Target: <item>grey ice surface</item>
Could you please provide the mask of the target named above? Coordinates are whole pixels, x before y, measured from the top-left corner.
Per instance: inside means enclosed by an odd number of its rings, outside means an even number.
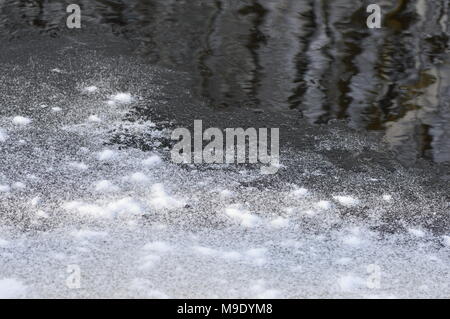
[[[404,168],[392,158],[377,138],[348,130],[338,124],[317,128],[305,124],[281,126],[289,120],[270,116],[274,126],[280,123],[282,167],[276,177],[261,176],[258,168],[233,166],[178,166],[171,162],[166,141],[172,127],[205,118],[205,122],[216,123],[225,118],[236,125],[247,122],[236,114],[208,114],[207,107],[196,104],[183,82],[189,75],[149,66],[125,53],[129,49],[108,40],[91,42],[68,38],[60,41],[28,41],[1,48],[0,151],[0,297],[45,298],[129,297],[144,298],[203,298],[394,297],[448,297],[450,293],[450,244],[448,180],[439,168],[429,164],[415,168]]]

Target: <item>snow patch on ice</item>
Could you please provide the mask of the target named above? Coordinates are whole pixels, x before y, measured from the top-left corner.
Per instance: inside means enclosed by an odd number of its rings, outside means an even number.
[[[266,286],[266,282],[263,280],[259,280],[250,286],[250,291],[251,290],[253,294],[252,297],[259,299],[273,299],[280,298],[282,293],[278,290],[274,289],[268,289]]]
[[[84,92],[91,93],[95,92],[99,89],[95,86],[87,86],[89,87],[85,87],[83,90]]]
[[[200,254],[208,256],[213,256],[217,254],[218,252],[218,251],[212,248],[201,246],[197,246],[193,247],[194,250],[195,251]]]
[[[344,257],[337,259],[335,262],[336,264],[341,265],[347,265],[351,263],[352,259],[348,257]]]
[[[355,276],[351,274],[341,276],[338,280],[338,284],[342,292],[353,292],[359,289],[363,288],[367,286],[366,282],[367,281],[362,278]]]
[[[296,198],[299,197],[303,197],[307,195],[308,195],[309,191],[305,188],[301,187],[299,188],[297,187],[289,193],[289,195]]]
[[[324,200],[320,200],[322,201],[317,202],[315,206],[320,209],[325,210],[329,210],[332,206],[331,202]]]
[[[260,258],[264,257],[267,252],[267,249],[265,248],[253,248],[246,251],[246,255],[247,255],[253,258]]]
[[[36,213],[36,216],[39,218],[49,218],[49,216],[46,212],[42,210],[38,210]]]
[[[88,121],[98,123],[102,121],[98,115],[92,115],[88,117]]]
[[[122,93],[118,93],[112,96],[110,101],[114,101],[113,102],[125,104],[130,103],[133,101],[133,98],[131,94],[129,93],[120,92]]]
[[[87,229],[81,229],[71,233],[71,235],[77,239],[82,239],[84,240],[89,239],[102,238],[107,236],[108,234],[107,232],[101,231],[94,231]]]
[[[0,128],[0,143],[1,143],[5,142],[8,138],[8,136],[5,130]]]
[[[348,235],[343,237],[342,240],[344,244],[349,246],[358,247],[362,245],[365,241],[361,237],[362,230],[358,227],[354,227],[350,229],[349,228],[349,233]]]
[[[241,258],[242,258],[242,256],[239,252],[233,251],[228,251],[220,254],[220,257],[227,260],[237,260]]]
[[[0,193],[6,193],[10,192],[11,189],[9,185],[4,184],[0,184]]]
[[[309,209],[308,209],[306,210],[301,211],[301,214],[304,215],[311,217],[316,215],[318,213],[313,210]]]
[[[155,241],[147,244],[143,247],[144,250],[148,250],[160,253],[165,253],[170,251],[174,248],[173,247],[165,242],[161,241]]]
[[[22,190],[26,188],[26,185],[24,183],[20,182],[16,182],[12,184],[12,187],[15,189]]]
[[[131,282],[130,287],[132,289],[138,291],[138,293],[142,295],[143,297],[153,299],[167,299],[171,298],[168,295],[161,291],[156,289],[150,288],[151,285],[149,281],[145,279],[136,278]]]
[[[359,204],[359,200],[351,196],[333,196],[334,199],[342,205],[348,207],[350,207],[355,206]]]
[[[353,235],[350,235],[343,238],[343,243],[349,246],[357,247],[361,245],[363,242],[361,238],[357,236]]]
[[[252,214],[247,210],[242,209],[238,206],[237,205],[233,205],[226,208],[225,209],[225,214],[237,221],[243,226],[246,227],[253,227],[258,226],[256,225],[260,223],[260,218],[257,216]]]
[[[25,297],[27,289],[27,287],[20,281],[14,278],[3,278],[5,279],[0,279],[0,299],[21,298]]]
[[[132,173],[128,178],[129,181],[136,184],[145,184],[149,182],[150,180],[150,178],[143,173],[141,172],[134,172],[136,173]]]
[[[231,198],[235,195],[232,191],[225,189],[222,190],[220,190],[219,195],[219,196],[224,199],[227,198]]]
[[[271,226],[275,228],[280,228],[287,227],[289,224],[289,220],[285,218],[281,217],[276,217],[278,218],[273,219],[270,223]]]
[[[70,162],[69,161],[68,166],[71,168],[79,170],[87,170],[88,168],[88,167],[85,163],[81,162]]]
[[[102,206],[101,205],[85,203],[80,201],[75,201],[67,203],[63,206],[66,210],[75,212],[83,216],[88,216],[100,218],[113,218],[122,216],[137,215],[143,214],[144,211],[142,206],[139,202],[132,198],[129,197],[118,200],[112,202],[106,205]]]
[[[408,231],[410,234],[416,237],[422,238],[425,237],[426,234],[425,233],[423,230],[415,228],[409,228]]]
[[[5,248],[9,247],[10,243],[8,241],[1,238],[0,239],[0,248]]]
[[[111,181],[107,180],[102,180],[95,183],[94,186],[96,192],[105,193],[115,192],[119,191],[119,187],[113,184]]]
[[[158,261],[160,261],[161,257],[157,255],[149,254],[150,255],[146,255],[140,259],[142,263],[139,267],[140,270],[147,270],[153,268]]]
[[[23,126],[25,126],[31,123],[32,121],[31,119],[26,117],[20,116],[15,116],[12,121],[14,125]]]
[[[443,242],[445,245],[450,247],[450,236],[443,236]]]
[[[250,261],[254,264],[258,266],[261,266],[265,264],[266,262],[266,257],[267,249],[265,248],[251,248],[253,249],[248,249],[245,253],[246,256],[250,258]]]
[[[110,161],[116,158],[117,155],[116,152],[108,149],[106,149],[98,153],[97,158],[100,161]]]
[[[160,165],[162,162],[161,158],[157,155],[153,155],[147,158],[143,161],[143,165],[148,167],[152,167]]]
[[[152,185],[151,190],[151,194],[150,205],[154,207],[156,209],[173,209],[182,207],[184,204],[184,202],[174,197],[169,195],[165,190],[163,184],[159,183]]]

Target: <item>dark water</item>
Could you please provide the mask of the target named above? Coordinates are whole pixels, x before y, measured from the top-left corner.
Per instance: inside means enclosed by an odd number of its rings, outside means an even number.
[[[100,0],[85,0],[75,1],[82,6],[82,30],[67,30],[65,8],[71,1],[24,1],[0,0],[0,32],[3,45],[14,45],[24,34],[37,33],[56,38],[66,33],[76,36],[77,32],[88,32],[101,36],[106,33],[115,34],[133,44],[136,53],[145,56],[148,62],[185,71],[192,76],[192,90],[206,100],[212,108],[242,108],[275,109],[281,112],[292,109],[299,109],[298,115],[307,118],[311,123],[326,124],[332,119],[346,119],[351,128],[382,131],[389,145],[405,163],[412,163],[420,157],[440,163],[450,163],[450,21],[449,16],[450,4],[449,0],[391,0],[387,1],[327,0],[203,0],[178,1],[174,0],[134,0],[122,1]],[[377,1],[383,9],[383,28],[374,30],[366,28],[366,5]]]

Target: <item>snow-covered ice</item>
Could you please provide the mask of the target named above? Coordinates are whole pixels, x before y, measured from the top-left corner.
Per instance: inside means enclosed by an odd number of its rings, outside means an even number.
[[[10,191],[11,189],[11,187],[9,185],[5,184],[0,184],[0,194],[1,192],[5,193]]]
[[[220,193],[220,197],[225,198],[231,198],[235,195],[234,192],[231,191],[227,189],[222,189],[224,190],[220,190],[219,195]]]
[[[260,222],[260,218],[257,216],[251,213],[247,210],[243,209],[236,205],[228,207],[225,210],[225,214],[235,220],[241,225],[245,227],[253,227],[257,226]]]
[[[7,248],[9,246],[9,242],[8,241],[1,238],[0,239],[0,248]]]
[[[272,226],[276,228],[280,228],[287,227],[289,224],[289,220],[286,218],[281,217],[277,217],[270,222]]]
[[[100,117],[97,115],[91,115],[90,117],[89,115],[88,121],[93,122],[97,122],[97,123],[102,121]]]
[[[358,290],[367,286],[367,282],[364,279],[357,276],[350,274],[346,274],[348,275],[344,275],[339,278],[338,282],[340,289],[344,292],[354,292]]]
[[[318,202],[317,202],[315,206],[320,209],[325,210],[331,209],[332,205],[330,201],[322,200]]]
[[[0,128],[0,143],[4,143],[8,138],[8,135],[4,129]]]
[[[14,278],[2,278],[4,279],[0,279],[0,299],[12,299],[21,298],[25,297],[27,289],[27,287],[20,281]]]
[[[286,151],[279,175],[263,177],[259,169],[229,165],[174,165],[165,139],[173,123],[159,122],[154,117],[130,122],[123,118],[132,117],[135,105],[148,100],[151,108],[155,102],[144,92],[162,92],[148,80],[143,88],[139,84],[115,86],[116,82],[105,77],[77,79],[77,84],[68,91],[53,87],[35,98],[34,111],[26,111],[27,102],[20,109],[8,110],[0,118],[0,238],[0,297],[63,298],[103,297],[182,298],[300,298],[315,296],[369,298],[375,296],[425,297],[445,297],[450,294],[449,273],[450,232],[446,228],[436,232],[427,228],[427,223],[439,222],[447,208],[444,195],[425,190],[423,181],[398,165],[392,175],[381,169],[365,173],[344,171],[334,166],[324,154]],[[78,265],[82,274],[81,289],[67,289],[68,265]],[[367,271],[369,265],[379,265],[381,277],[379,288],[368,287],[373,274]],[[72,71],[67,68],[59,74],[51,74],[52,78],[65,76]],[[50,113],[62,111],[51,105],[61,105],[65,115]],[[427,220],[421,223],[418,217],[430,213]],[[87,89],[92,82],[102,89]],[[49,108],[35,107],[45,101]],[[351,141],[353,135],[347,132],[346,141]],[[52,66],[44,66],[47,76]],[[14,118],[19,113],[30,118]],[[140,73],[142,79],[152,71]],[[141,72],[141,65],[133,71]]]
[[[445,245],[450,247],[450,236],[443,236],[443,242]]]
[[[159,253],[163,253],[168,252],[172,250],[172,248],[168,243],[160,241],[155,241],[150,243],[149,243],[144,246],[144,250],[149,250],[154,251]]]
[[[291,191],[290,194],[293,197],[303,197],[307,195],[309,193],[307,189],[302,187],[298,187]]]
[[[416,228],[409,228],[408,231],[410,234],[416,237],[422,238],[420,237],[425,237],[426,234],[425,233],[423,230]]]
[[[82,170],[80,171],[86,170],[88,169],[88,165],[84,164],[86,163],[80,162],[69,162],[68,165],[69,167],[77,170]]]
[[[70,234],[77,239],[90,239],[103,238],[107,236],[108,235],[107,232],[103,231],[95,231],[87,229],[79,229],[81,230],[74,231]]]
[[[117,154],[115,151],[107,149],[104,150],[98,153],[97,159],[100,161],[110,161],[115,159],[117,155]]]
[[[111,97],[111,101],[118,103],[127,104],[132,102],[133,100],[133,98],[131,94],[126,92],[121,92],[116,94]]]
[[[119,191],[119,187],[113,184],[111,181],[107,180],[102,180],[94,183],[94,187],[96,192],[104,193],[115,192]]]
[[[178,199],[168,194],[165,189],[163,184],[158,183],[151,186],[150,203],[155,209],[173,209],[180,208],[184,205],[184,201],[182,199]]]
[[[359,204],[359,200],[351,196],[333,196],[334,199],[342,205],[345,206],[349,207],[354,206]]]
[[[96,204],[83,202],[79,201],[74,201],[66,203],[63,207],[68,211],[77,213],[81,216],[91,217],[98,218],[111,218],[128,217],[131,215],[138,215],[144,213],[141,203],[134,199],[130,197],[126,197],[124,198],[108,202]]]
[[[89,86],[87,87],[86,87],[82,90],[85,92],[89,93],[93,93],[97,91],[98,89],[98,87],[94,86]]]
[[[26,188],[26,184],[22,182],[14,182],[12,185],[13,188],[15,189],[22,190]]]
[[[157,155],[154,154],[147,158],[143,161],[143,165],[148,167],[152,167],[160,165],[162,162],[161,158]]]
[[[12,123],[18,126],[25,126],[31,123],[32,121],[31,119],[26,117],[20,116],[16,116],[12,119]]]
[[[144,184],[149,183],[150,179],[147,175],[142,172],[134,172],[128,178],[130,182],[137,184]]]

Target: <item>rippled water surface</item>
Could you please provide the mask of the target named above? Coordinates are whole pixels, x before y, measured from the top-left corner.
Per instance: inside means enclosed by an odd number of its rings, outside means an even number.
[[[83,30],[70,33],[75,39],[78,32],[114,33],[131,41],[135,47],[135,52],[145,56],[148,62],[187,71],[192,77],[191,88],[200,96],[204,96],[212,108],[229,108],[250,107],[283,111],[290,109],[300,110],[294,116],[304,116],[312,123],[327,123],[331,119],[346,119],[352,128],[382,131],[391,148],[405,164],[412,164],[420,157],[443,163],[450,161],[450,74],[448,0],[402,0],[380,1],[383,14],[383,27],[379,29],[368,29],[365,24],[367,14],[365,9],[370,1],[340,0],[333,1],[309,0],[197,1],[153,0],[145,1],[131,0],[127,1],[77,1],[82,5]],[[65,33],[65,5],[71,1],[25,1],[3,0],[0,10],[1,33],[10,38],[20,38],[23,34],[38,32],[57,38]]]

